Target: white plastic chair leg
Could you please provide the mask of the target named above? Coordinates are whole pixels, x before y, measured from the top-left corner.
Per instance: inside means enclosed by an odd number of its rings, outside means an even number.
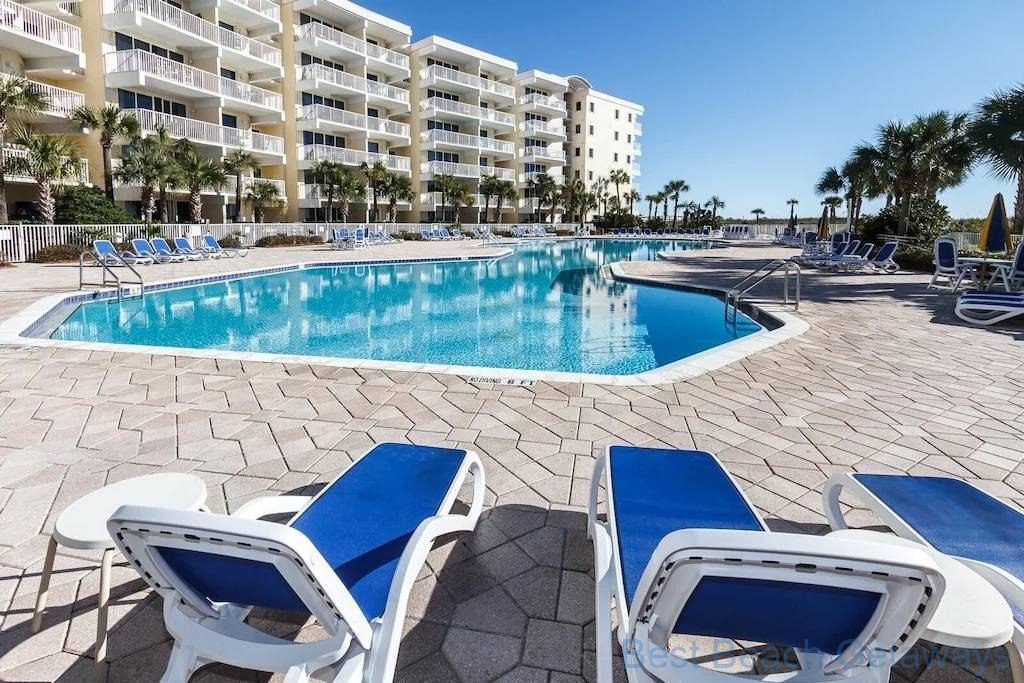
[[[108,609],[110,589],[110,577],[112,560],[114,549],[106,549],[103,555],[101,565],[100,584],[98,600],[97,627],[95,650],[95,665],[98,677],[102,668],[106,653],[108,620]]]
[[[174,644],[167,668],[161,678],[160,683],[187,683],[194,672],[201,665],[194,649],[184,647],[176,640]]]
[[[45,610],[49,585],[57,547],[57,542],[55,538],[51,537],[48,546],[41,575],[40,582],[31,629],[32,634],[38,633],[40,629],[43,613]]]

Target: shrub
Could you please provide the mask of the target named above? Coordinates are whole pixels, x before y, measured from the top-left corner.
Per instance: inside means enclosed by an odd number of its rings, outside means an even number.
[[[932,249],[921,247],[901,247],[896,253],[894,259],[903,270],[926,272],[934,272],[934,254]]]
[[[422,234],[418,232],[413,232],[402,230],[399,234],[399,238],[403,240],[412,241],[422,241],[423,239]]]
[[[242,246],[240,237],[234,235],[226,237],[217,240],[221,247],[228,248],[239,248]]]
[[[77,261],[84,250],[83,246],[74,244],[59,244],[40,248],[30,260],[37,263],[49,263],[70,262]]]
[[[102,189],[92,187],[76,186],[67,186],[58,192],[56,199],[55,222],[61,224],[91,224],[136,223],[140,221],[109,200]]]
[[[917,238],[921,245],[931,244],[936,237],[950,231],[953,223],[947,208],[936,200],[925,197],[918,197],[913,200],[911,218],[908,236]],[[893,204],[875,214],[864,216],[862,222],[862,238],[867,241],[878,242],[881,234],[895,234],[898,229],[900,217],[900,208]]]
[[[260,247],[275,247],[298,246],[320,244],[324,242],[323,238],[317,235],[293,235],[277,234],[263,237],[256,241],[255,246]]]

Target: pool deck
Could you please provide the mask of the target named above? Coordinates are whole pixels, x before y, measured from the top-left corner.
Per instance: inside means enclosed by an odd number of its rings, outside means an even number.
[[[830,474],[855,470],[957,475],[1014,504],[1024,503],[1024,362],[1021,323],[977,330],[957,323],[950,294],[928,291],[922,274],[852,275],[808,271],[798,316],[811,325],[804,335],[687,381],[655,387],[539,382],[532,386],[477,385],[450,375],[10,346],[0,348],[0,681],[84,681],[92,678],[98,557],[89,553],[60,553],[42,633],[29,638],[28,629],[48,534],[59,512],[79,496],[111,482],[156,471],[192,472],[207,482],[213,511],[231,511],[255,496],[307,491],[329,480],[378,441],[464,446],[480,453],[487,473],[488,507],[476,531],[434,550],[412,596],[396,681],[593,681],[594,633],[592,554],[585,530],[585,499],[595,457],[612,443],[706,449],[719,455],[775,530],[822,534],[821,485]],[[126,565],[115,565],[107,681],[157,681],[171,651],[158,601]],[[152,267],[142,273],[167,279],[316,260],[400,258],[485,253],[477,242],[380,245],[356,253],[307,248],[253,250],[248,258]],[[795,250],[746,243],[733,248],[683,254],[668,261],[624,263],[624,274],[666,283],[727,287],[764,261]],[[77,288],[77,267],[26,264],[0,271],[0,320],[42,297]],[[900,681],[1009,681],[1007,670],[973,671],[921,665],[895,671]],[[268,677],[217,665],[199,672],[195,681],[265,681]],[[318,627],[284,622],[275,632],[303,639],[318,638]],[[848,518],[866,526],[878,521],[855,509]]]

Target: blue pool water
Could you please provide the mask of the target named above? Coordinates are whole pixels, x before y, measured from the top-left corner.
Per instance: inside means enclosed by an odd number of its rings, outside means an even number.
[[[725,323],[722,300],[708,295],[672,289],[615,282],[602,276],[600,266],[618,261],[655,259],[658,251],[687,248],[682,242],[622,240],[582,240],[522,244],[508,257],[491,261],[456,261],[433,263],[318,267],[146,293],[143,299],[88,302],[78,307],[51,335],[53,339],[456,365],[621,375],[647,371],[757,331],[761,326],[741,314],[736,324]]]

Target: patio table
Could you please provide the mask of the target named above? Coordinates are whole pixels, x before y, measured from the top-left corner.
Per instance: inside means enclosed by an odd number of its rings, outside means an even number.
[[[992,259],[981,257],[968,257],[959,259],[960,263],[973,266],[979,271],[980,277],[979,282],[984,280],[985,270],[990,267],[994,270],[985,285],[986,290],[991,289],[997,278],[1001,278],[1004,287],[1006,291],[1011,291],[1010,281],[1009,277],[1014,263],[1012,259]]]

